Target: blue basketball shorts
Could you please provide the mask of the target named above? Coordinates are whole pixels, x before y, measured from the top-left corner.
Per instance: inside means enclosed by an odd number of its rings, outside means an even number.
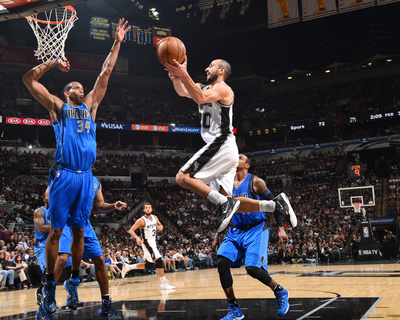
[[[35,255],[39,264],[41,270],[44,274],[46,271],[46,258],[45,247],[46,241],[40,241],[37,247],[35,244],[34,249]]]
[[[267,267],[268,257],[269,229],[267,222],[263,222],[252,228],[251,229],[245,230],[234,228],[230,228],[220,247],[217,254],[227,258],[233,262],[232,267],[240,267],[242,259],[245,258],[245,267],[249,267],[249,266],[261,268],[262,267],[268,272],[268,265]]]
[[[72,226],[79,228],[83,228],[88,224],[88,220],[92,207],[94,191],[93,180],[93,176],[91,170],[79,171],[73,170],[60,166],[56,173],[54,179],[50,184],[49,213],[52,227],[56,229],[63,229],[65,225]]]
[[[84,250],[83,254],[82,259],[87,259],[102,256],[103,254],[101,248],[100,243],[94,230],[89,222],[85,228],[84,233]],[[66,226],[63,231],[63,233],[60,240],[59,253],[66,253],[71,255],[72,231],[70,227]]]

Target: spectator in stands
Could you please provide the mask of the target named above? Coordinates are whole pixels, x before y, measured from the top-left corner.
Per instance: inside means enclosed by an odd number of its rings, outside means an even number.
[[[28,270],[28,266],[23,260],[22,262],[22,258],[21,254],[17,254],[14,261],[18,269],[14,270],[15,274],[15,276],[18,276],[21,282],[22,286],[22,288],[27,288],[32,286],[29,276]]]
[[[213,260],[211,256],[205,252],[205,249],[201,249],[200,253],[198,255],[199,261],[203,263],[205,263],[206,267],[209,268],[213,267]]]
[[[5,228],[1,223],[0,226],[0,240],[4,240],[6,244],[7,243],[11,243],[12,241],[9,231],[5,229]]]

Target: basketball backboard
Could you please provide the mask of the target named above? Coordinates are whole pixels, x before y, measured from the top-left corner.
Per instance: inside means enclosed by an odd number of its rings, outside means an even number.
[[[0,22],[15,19],[22,18],[37,13],[43,12],[57,7],[61,7],[71,5],[84,2],[88,0],[0,0]]]
[[[375,197],[374,186],[364,186],[362,187],[355,187],[339,188],[338,190],[339,200],[339,204],[341,208],[352,208],[352,203],[361,203],[363,207],[371,206],[375,206]]]

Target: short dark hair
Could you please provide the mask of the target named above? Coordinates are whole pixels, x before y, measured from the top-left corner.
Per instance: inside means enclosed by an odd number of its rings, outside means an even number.
[[[219,64],[219,68],[224,68],[225,70],[224,76],[224,80],[228,79],[230,77],[232,70],[230,63],[225,60],[221,59],[220,63]]]
[[[77,82],[75,81],[73,81],[69,83],[64,87],[63,92],[64,94],[65,91],[69,91],[71,88],[73,83]]]
[[[143,211],[146,205],[151,205],[149,206],[153,207],[151,203],[149,202],[145,202],[143,205]]]

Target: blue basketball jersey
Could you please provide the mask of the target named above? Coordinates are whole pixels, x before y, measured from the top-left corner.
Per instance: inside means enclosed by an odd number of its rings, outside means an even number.
[[[46,240],[48,237],[49,233],[47,232],[43,234],[41,234],[35,226],[35,238],[39,241],[41,242]],[[43,206],[39,208],[42,209],[44,213],[44,223],[45,225],[49,223],[50,220],[48,214],[48,210],[44,207]]]
[[[247,229],[256,225],[266,220],[267,218],[264,212],[258,211],[257,212],[245,213],[235,213],[232,218],[232,223],[235,228],[243,229]],[[242,197],[253,198],[252,194],[253,186],[252,181],[253,183],[252,174],[248,174],[245,179],[239,186],[236,190],[235,186],[233,189],[232,195],[234,198],[238,197]],[[257,199],[260,200],[259,196],[253,196]]]
[[[56,162],[64,165],[69,168],[79,170],[87,170],[92,166],[96,158],[96,125],[88,109],[84,103],[77,107],[71,107],[65,103],[64,103],[61,110],[59,119],[52,123],[55,133],[57,144],[57,150],[55,156]]]

